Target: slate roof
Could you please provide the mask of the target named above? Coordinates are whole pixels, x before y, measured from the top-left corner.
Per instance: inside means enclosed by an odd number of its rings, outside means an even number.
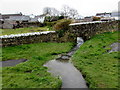
[[[4,19],[7,19],[11,16],[22,16],[22,13],[18,14],[2,14],[2,18]]]
[[[96,16],[105,15],[109,14],[110,16],[111,14],[112,13],[108,13],[104,12],[106,13],[97,13]]]
[[[30,17],[28,16],[10,16],[9,20],[20,21],[29,21],[30,19]]]

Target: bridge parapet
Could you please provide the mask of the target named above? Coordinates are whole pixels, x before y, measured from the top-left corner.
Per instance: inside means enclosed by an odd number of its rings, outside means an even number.
[[[118,21],[112,21],[108,22],[102,21],[96,21],[94,22],[89,22],[75,23],[69,25],[70,27],[69,31],[67,31],[71,34],[74,34],[75,37],[83,37],[84,40],[88,40],[89,39],[93,36],[97,34],[105,32],[114,31],[118,30]]]

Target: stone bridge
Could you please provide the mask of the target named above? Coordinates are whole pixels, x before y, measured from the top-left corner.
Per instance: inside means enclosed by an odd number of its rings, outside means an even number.
[[[103,21],[105,22],[101,21],[95,21],[93,22],[88,22],[78,23],[74,23],[69,25],[70,27],[68,31],[69,35],[69,38],[72,37],[75,39],[77,37],[81,37],[85,40],[87,40],[91,38],[93,36],[97,34],[99,34],[105,32],[114,31],[118,30],[118,22],[120,21],[113,21],[107,22]]]
[[[6,47],[7,46],[19,45],[24,44],[34,43],[45,42],[75,42],[76,44],[77,38],[77,37],[81,37],[85,40],[84,41],[89,39],[93,36],[97,34],[110,31],[114,31],[118,30],[118,21],[106,22],[102,22],[98,21],[100,22],[90,22],[78,23],[70,24],[69,26],[69,30],[66,31],[62,37],[59,37],[58,33],[54,31],[39,32],[27,33],[23,34],[9,35],[0,36],[0,46]]]

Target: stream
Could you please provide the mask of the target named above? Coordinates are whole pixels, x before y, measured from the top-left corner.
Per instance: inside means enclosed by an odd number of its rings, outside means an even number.
[[[86,82],[83,77],[80,71],[77,70],[72,63],[71,60],[72,55],[74,54],[76,50],[78,50],[80,46],[84,43],[83,39],[79,37],[77,37],[77,45],[69,52],[65,55],[62,55],[54,60],[51,60],[45,64],[43,65],[46,67],[48,67],[48,72],[49,72],[54,76],[58,76],[60,77],[62,81],[62,85],[61,88],[88,88],[86,84]]]

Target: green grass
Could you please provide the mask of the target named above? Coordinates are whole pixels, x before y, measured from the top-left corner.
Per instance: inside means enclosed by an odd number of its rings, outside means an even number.
[[[2,59],[3,61],[11,59],[13,59],[15,60],[23,58],[24,59],[28,59],[29,61],[22,63],[19,64],[13,67],[4,67],[2,71],[3,72],[2,76],[3,88],[60,88],[61,84],[61,80],[57,77],[53,77],[49,72],[48,74],[47,69],[48,71],[47,67],[42,66],[48,61],[53,59],[57,57],[58,54],[64,53],[69,51],[73,46],[73,44],[71,43],[38,43],[36,44],[27,44],[18,46],[10,47],[6,47],[2,49],[3,59]]]
[[[82,73],[86,80],[89,85],[89,88],[118,88],[118,67],[119,67],[118,63],[118,59],[120,59],[120,55],[119,57],[118,54],[120,52],[116,52],[108,53],[108,52],[111,48],[110,49],[110,45],[114,43],[115,42],[119,42],[118,39],[118,33],[120,34],[120,32],[108,32],[106,33],[102,33],[104,34],[97,35],[93,37],[89,40],[84,43],[77,52],[73,55],[72,60],[74,64]],[[120,41],[120,38],[119,39]]]
[[[45,27],[32,27],[24,28],[10,29],[0,29],[0,33],[1,31],[0,36],[3,35],[17,34],[23,33],[36,32],[46,31],[50,30],[47,26]]]

